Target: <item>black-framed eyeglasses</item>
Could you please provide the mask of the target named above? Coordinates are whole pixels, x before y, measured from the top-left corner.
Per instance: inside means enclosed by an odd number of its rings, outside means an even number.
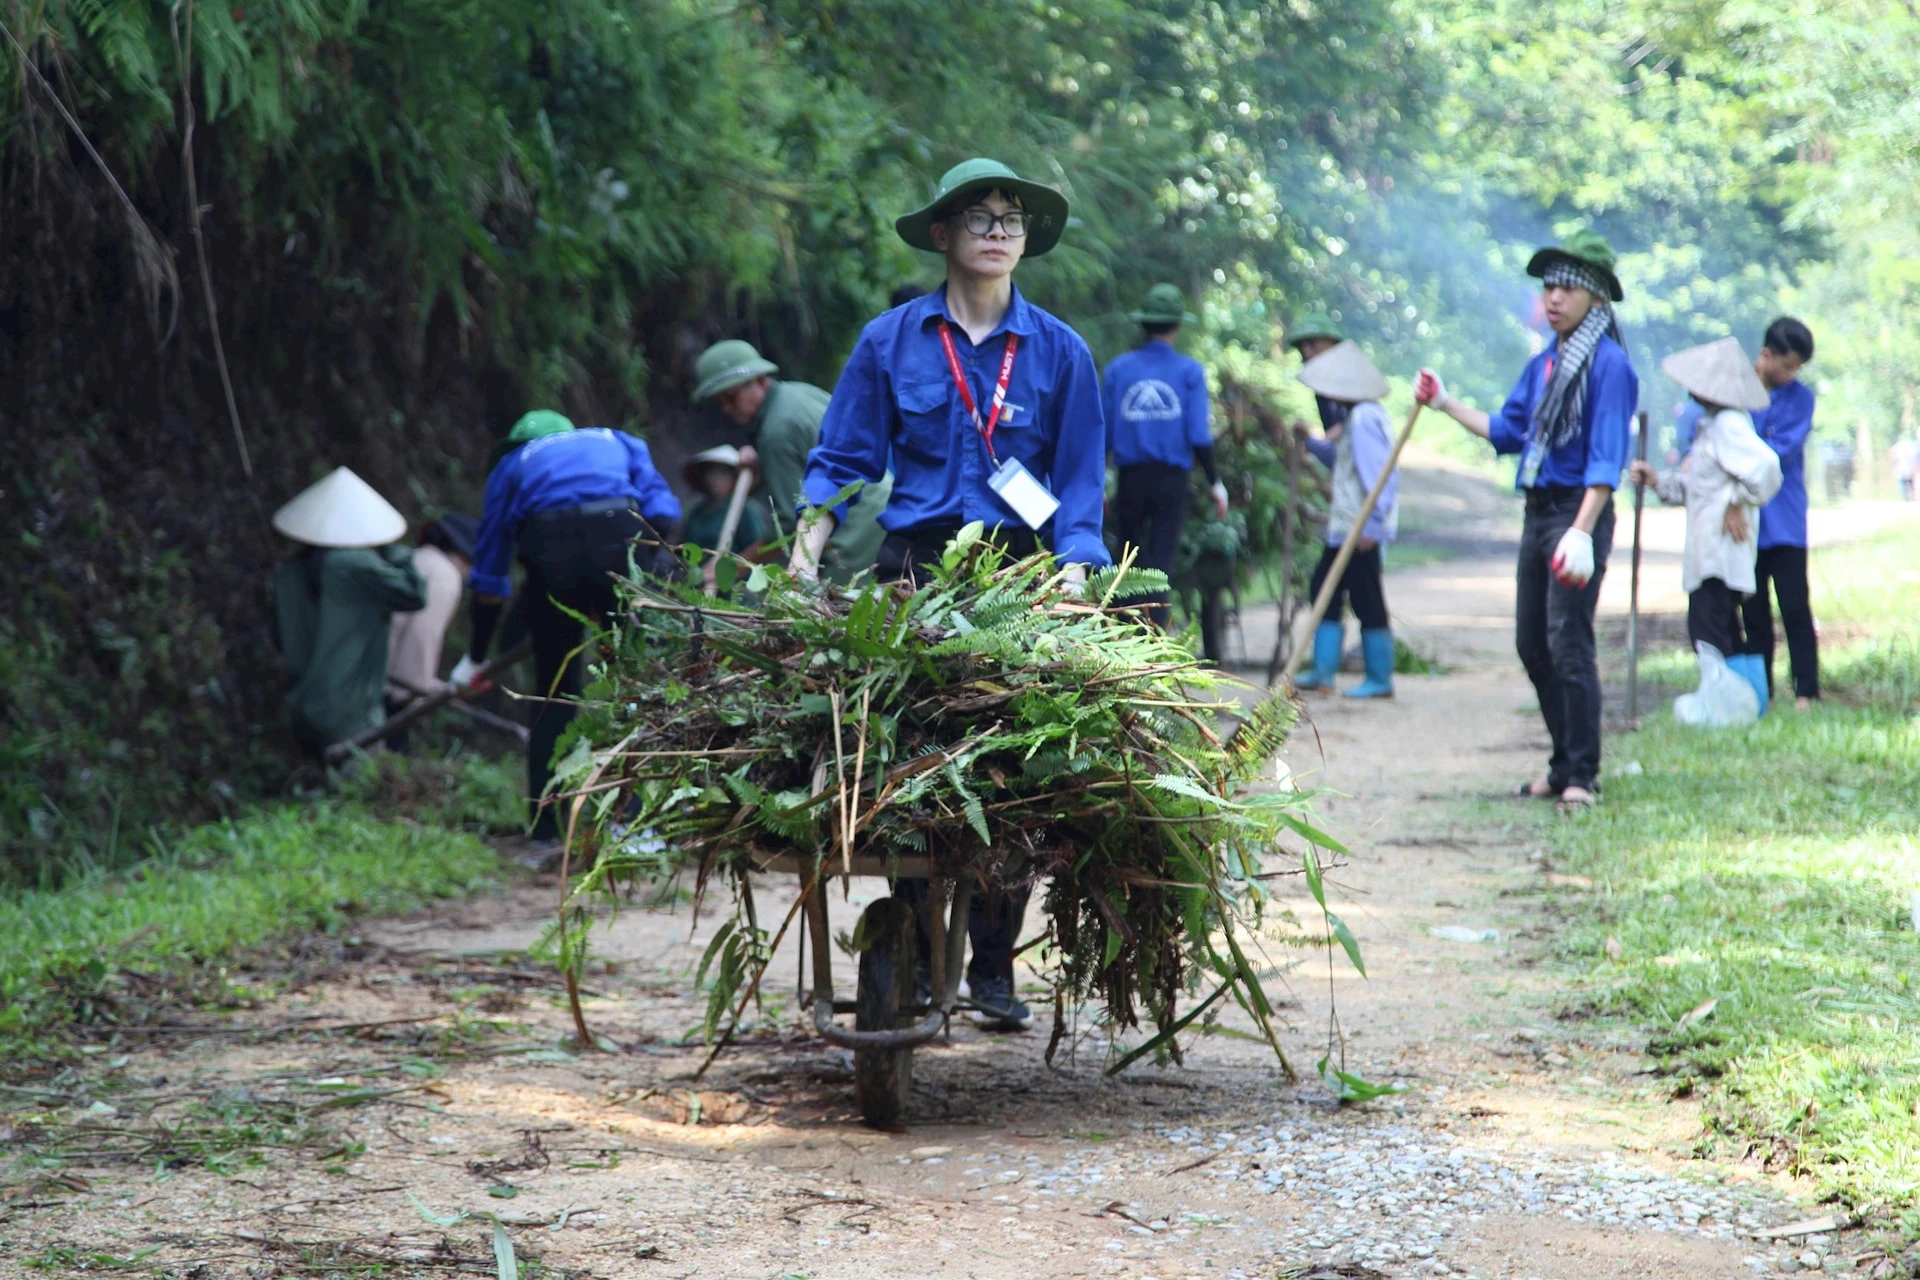
[[[1001,229],[1011,238],[1020,238],[1026,236],[1031,216],[1026,211],[1014,210],[997,215],[989,209],[977,206],[964,209],[959,215],[966,230],[975,237],[987,237],[997,227]]]

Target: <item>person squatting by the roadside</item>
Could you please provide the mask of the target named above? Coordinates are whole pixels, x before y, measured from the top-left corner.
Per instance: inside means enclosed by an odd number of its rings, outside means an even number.
[[[861,484],[850,505],[869,503],[891,460],[895,484],[879,520],[888,532],[875,571],[883,578],[909,579],[939,559],[950,539],[967,523],[980,521],[1011,554],[1025,555],[1044,545],[1077,577],[1111,562],[1101,534],[1106,444],[1098,380],[1088,346],[1067,324],[1027,301],[1011,281],[1018,262],[1050,251],[1066,228],[1068,205],[1062,194],[989,159],[972,159],[948,170],[929,204],[896,220],[896,231],[909,245],[946,257],[946,280],[940,290],[890,310],[867,324],[836,385],[808,463],[792,570],[804,578],[815,574],[832,531],[849,516],[849,503],[830,506],[842,491]],[[974,897],[967,978],[983,1024],[1017,1030],[1032,1020],[1014,989],[1013,955],[1031,886],[1024,884]],[[925,913],[927,881],[902,879],[896,893],[917,906],[923,967],[931,951]]]
[[[573,716],[584,678],[581,616],[603,620],[615,605],[613,578],[628,573],[630,551],[641,569],[654,567],[654,551],[634,545],[637,538],[657,543],[681,516],[680,503],[654,466],[646,444],[630,434],[605,428],[580,429],[559,413],[539,409],[524,415],[508,434],[509,449],[490,474],[469,582],[473,589],[470,647],[449,676],[455,687],[470,687],[483,666],[511,586],[508,569],[516,551],[526,573],[527,618],[536,663],[536,689],[544,701],[530,731],[527,768],[533,839],[543,844],[559,839],[559,810],[545,798],[556,743]]]
[[[1103,409],[1109,432],[1109,446],[1117,471],[1115,514],[1120,541],[1137,549],[1136,565],[1173,575],[1190,503],[1190,474],[1197,461],[1205,472],[1216,519],[1227,517],[1229,496],[1217,470],[1210,424],[1205,368],[1173,346],[1181,325],[1196,322],[1176,285],[1162,283],[1149,289],[1141,307],[1127,316],[1142,329],[1142,345],[1111,360],[1102,378]],[[1166,592],[1139,597],[1153,623],[1164,629],[1170,618]]]
[[[1491,416],[1450,396],[1436,371],[1420,370],[1415,398],[1438,409],[1492,444],[1498,454],[1520,454],[1515,486],[1525,494],[1526,506],[1516,574],[1516,649],[1534,688],[1553,747],[1546,776],[1521,783],[1518,794],[1558,799],[1562,813],[1597,803],[1601,754],[1602,696],[1593,621],[1614,533],[1613,493],[1626,466],[1632,419],[1640,397],[1638,379],[1625,352],[1612,305],[1623,297],[1611,245],[1594,231],[1580,230],[1558,246],[1536,251],[1527,272],[1543,282],[1543,310],[1555,337],[1544,350],[1530,360],[1499,413]]]
[[[1682,586],[1689,593],[1688,632],[1691,644],[1711,646],[1753,688],[1764,712],[1768,692],[1760,655],[1752,652],[1742,629],[1741,600],[1755,591],[1759,508],[1773,498],[1782,485],[1780,459],[1756,433],[1749,413],[1768,406],[1769,394],[1735,338],[1729,337],[1667,356],[1661,369],[1705,409],[1688,453],[1679,466],[1662,472],[1643,460],[1631,463],[1633,479],[1653,485],[1664,502],[1687,507]]]
[[[1333,490],[1321,555],[1311,578],[1310,597],[1316,600],[1365,499],[1386,468],[1393,449],[1393,434],[1380,399],[1387,394],[1387,382],[1355,342],[1344,341],[1309,359],[1296,377],[1322,401],[1337,406],[1342,424],[1331,440],[1307,436],[1303,425],[1296,427],[1309,451],[1331,471]],[[1350,603],[1360,624],[1365,679],[1346,693],[1350,698],[1392,697],[1395,645],[1383,588],[1383,547],[1397,535],[1397,468],[1388,476],[1313,638],[1313,670],[1295,681],[1296,688],[1331,694],[1342,651],[1344,605]]]

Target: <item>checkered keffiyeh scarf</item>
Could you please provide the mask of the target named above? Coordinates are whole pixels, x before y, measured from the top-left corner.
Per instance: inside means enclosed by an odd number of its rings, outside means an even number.
[[[1578,328],[1561,340],[1547,388],[1536,406],[1533,435],[1547,451],[1575,440],[1582,428],[1587,391],[1587,366],[1602,335],[1621,340],[1616,318],[1607,301],[1607,286],[1598,270],[1585,264],[1562,259],[1547,266],[1542,279],[1546,287],[1577,287],[1586,289],[1598,299]]]

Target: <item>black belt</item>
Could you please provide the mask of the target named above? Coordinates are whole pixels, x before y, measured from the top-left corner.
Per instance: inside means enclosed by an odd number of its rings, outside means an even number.
[[[1571,502],[1577,505],[1587,491],[1584,486],[1537,486],[1525,490],[1527,510],[1557,509]]]
[[[638,508],[633,499],[624,497],[606,499],[571,507],[543,510],[527,517],[527,523],[542,523],[573,517],[586,517],[628,511],[637,512]]]

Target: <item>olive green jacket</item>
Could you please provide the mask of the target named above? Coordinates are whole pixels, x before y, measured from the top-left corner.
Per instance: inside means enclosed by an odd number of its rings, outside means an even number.
[[[818,444],[821,421],[830,398],[827,392],[810,384],[772,380],[767,395],[749,428],[761,461],[761,475],[780,536],[791,535],[802,499],[802,486],[808,454]],[[874,565],[886,533],[877,520],[891,499],[890,473],[876,486],[863,492],[831,539],[822,568],[823,576],[843,584]]]
[[[278,568],[272,582],[276,641],[295,681],[286,698],[300,736],[316,748],[338,743],[381,722],[388,661],[391,614],[417,611],[426,604],[426,586],[407,546],[396,544],[377,549],[304,549]],[[311,558],[321,557],[317,570]]]

